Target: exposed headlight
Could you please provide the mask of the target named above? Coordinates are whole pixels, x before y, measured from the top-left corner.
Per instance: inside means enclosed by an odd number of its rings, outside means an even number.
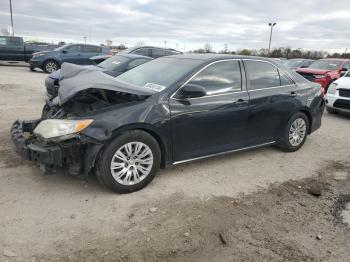
[[[45,53],[39,52],[33,54],[33,58],[39,57],[45,55]]]
[[[332,94],[332,95],[336,94],[337,90],[337,88],[338,84],[336,83],[332,83],[329,87],[327,91],[327,94]]]
[[[314,78],[319,79],[326,78],[326,75],[314,75]]]
[[[34,130],[34,134],[40,136],[46,140],[55,139],[62,141],[73,137],[84,129],[94,121],[90,119],[82,120],[66,120],[48,119],[40,122]]]

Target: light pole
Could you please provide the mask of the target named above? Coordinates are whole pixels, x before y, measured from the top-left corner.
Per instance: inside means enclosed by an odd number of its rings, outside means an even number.
[[[270,33],[269,46],[268,53],[270,53],[271,46],[271,42],[272,38],[273,27],[276,26],[277,23],[276,22],[272,23],[271,22],[268,24],[270,27]]]
[[[87,37],[86,36],[82,37],[84,38],[84,43],[86,44]]]
[[[167,41],[164,41],[164,45],[166,49]]]
[[[12,35],[14,36],[14,29],[13,22],[12,7],[12,0],[9,0],[10,4],[10,8],[11,22]]]

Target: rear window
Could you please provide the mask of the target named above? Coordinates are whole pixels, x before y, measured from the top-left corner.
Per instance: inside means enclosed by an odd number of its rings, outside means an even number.
[[[8,37],[7,40],[7,45],[18,46],[22,46],[23,44],[23,39],[18,37]]]
[[[330,70],[334,70],[336,69],[340,66],[341,62],[342,61],[332,60],[319,60],[314,62],[308,67],[312,69]]]
[[[7,42],[5,37],[1,37],[0,35],[0,46],[2,46],[6,45]]]

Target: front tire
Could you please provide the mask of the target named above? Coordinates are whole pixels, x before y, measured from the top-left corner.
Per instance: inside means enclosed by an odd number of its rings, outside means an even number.
[[[327,107],[326,108],[327,112],[330,114],[336,114],[337,112],[332,109],[333,108]]]
[[[98,179],[104,186],[117,193],[128,193],[140,190],[149,184],[153,179],[159,170],[161,159],[161,152],[157,141],[149,134],[140,130],[133,130],[131,131],[126,131],[112,141],[103,151],[97,161],[96,172]]]
[[[43,70],[47,73],[51,73],[58,70],[59,69],[59,65],[56,61],[52,60],[48,60],[44,62],[43,66]]]
[[[279,145],[281,149],[287,152],[294,152],[301,148],[305,142],[306,140],[309,128],[309,121],[307,117],[304,113],[300,112],[299,112],[295,114],[289,119],[289,120],[284,129],[281,140]]]

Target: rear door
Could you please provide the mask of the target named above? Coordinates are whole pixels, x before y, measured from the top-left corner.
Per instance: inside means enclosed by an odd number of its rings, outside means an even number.
[[[285,73],[270,62],[259,60],[248,59],[244,60],[244,64],[247,76],[247,87],[250,99],[249,116],[247,126],[247,130],[249,138],[249,143],[253,145],[275,141],[284,125],[288,120],[291,113],[296,108],[300,107],[300,101],[296,99],[300,91],[292,80]]]
[[[239,60],[225,60],[215,62],[205,67],[197,73],[170,98],[169,102],[171,113],[171,119],[173,138],[173,158],[174,162],[184,161],[190,159],[220,153],[245,146],[246,128],[248,113],[249,98],[245,88],[245,78],[241,74],[241,64]],[[206,95],[201,97],[183,99],[181,95],[182,91],[187,86],[196,86],[205,89]]]
[[[91,57],[101,55],[102,51],[102,48],[97,46],[87,45],[83,45],[82,48],[82,54],[81,52],[82,59],[81,64],[93,64],[93,61],[90,59]]]

